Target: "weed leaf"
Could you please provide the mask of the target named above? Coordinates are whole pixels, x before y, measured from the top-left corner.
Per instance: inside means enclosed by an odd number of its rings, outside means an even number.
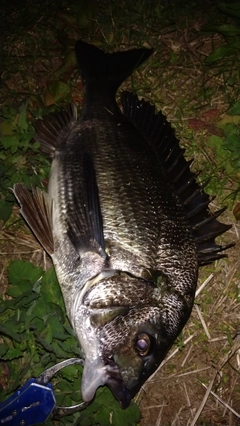
[[[240,115],[240,101],[237,101],[232,107],[229,111],[229,114],[232,115]]]
[[[20,260],[16,260],[11,262],[8,272],[9,282],[13,285],[24,287],[24,282],[28,282],[32,284],[33,285],[43,274],[43,269],[39,267],[35,267],[32,263],[26,261]]]
[[[231,37],[240,35],[240,27],[235,25],[229,24],[225,24],[221,25],[207,25],[203,27],[202,26],[202,31],[206,32],[217,33],[218,33],[226,37]]]
[[[21,337],[14,331],[13,331],[12,327],[12,323],[10,322],[4,324],[0,324],[0,333],[1,335],[5,335],[11,338],[18,343],[22,342],[21,341]]]
[[[215,50],[206,58],[205,63],[207,64],[211,64],[213,63],[221,60],[232,55],[237,54],[240,52],[240,41],[239,41],[226,45],[228,44],[221,46]]]
[[[236,17],[240,18],[239,2],[238,1],[236,2],[220,2],[218,5],[218,7],[221,11],[230,16],[233,16],[235,19]]]
[[[5,223],[8,220],[11,215],[12,211],[12,205],[11,203],[4,200],[5,199],[0,199],[0,219],[4,221]]]
[[[17,348],[9,348],[6,354],[2,357],[4,361],[5,360],[11,360],[17,358],[24,356],[23,355],[21,350]]]

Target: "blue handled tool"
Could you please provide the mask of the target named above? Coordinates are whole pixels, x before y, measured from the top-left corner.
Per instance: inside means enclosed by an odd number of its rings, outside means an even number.
[[[55,396],[52,385],[49,382],[56,372],[69,365],[74,364],[79,364],[83,365],[83,360],[78,358],[71,358],[49,368],[42,373],[36,379],[32,378],[30,379],[18,390],[9,398],[0,405],[0,426],[32,426],[46,421],[51,414],[59,417],[64,415],[73,413],[83,408],[88,404],[84,402],[70,407],[62,407],[56,406]]]
[[[46,421],[53,409],[56,403],[53,389],[51,384],[44,386],[37,383],[35,379],[29,379],[26,384],[13,394],[10,398],[0,405],[0,424],[8,426],[25,426],[32,425]]]

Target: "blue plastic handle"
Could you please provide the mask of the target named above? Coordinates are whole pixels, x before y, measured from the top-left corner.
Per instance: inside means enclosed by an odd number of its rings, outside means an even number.
[[[31,426],[46,421],[55,406],[56,402],[52,386],[51,384],[42,385],[36,382],[33,378],[29,380],[17,391],[9,398],[0,405],[0,426]]]

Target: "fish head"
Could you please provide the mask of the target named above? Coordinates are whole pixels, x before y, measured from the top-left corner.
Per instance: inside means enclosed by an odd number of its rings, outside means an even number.
[[[193,295],[183,297],[168,289],[168,278],[163,276],[161,285],[157,286],[144,280],[126,273],[120,272],[98,282],[88,288],[82,299],[82,307],[85,311],[79,318],[79,322],[85,321],[81,328],[81,332],[77,334],[85,355],[85,362],[82,381],[82,397],[84,401],[90,401],[94,396],[96,391],[99,386],[107,385],[118,400],[123,408],[127,407],[134,396],[149,376],[156,370],[185,324],[190,314],[193,301]]]

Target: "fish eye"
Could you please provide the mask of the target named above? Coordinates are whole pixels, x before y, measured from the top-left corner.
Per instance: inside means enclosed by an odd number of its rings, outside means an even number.
[[[147,334],[143,333],[137,336],[136,344],[135,345],[138,352],[140,356],[144,356],[148,354],[151,346],[151,342],[150,338]]]

